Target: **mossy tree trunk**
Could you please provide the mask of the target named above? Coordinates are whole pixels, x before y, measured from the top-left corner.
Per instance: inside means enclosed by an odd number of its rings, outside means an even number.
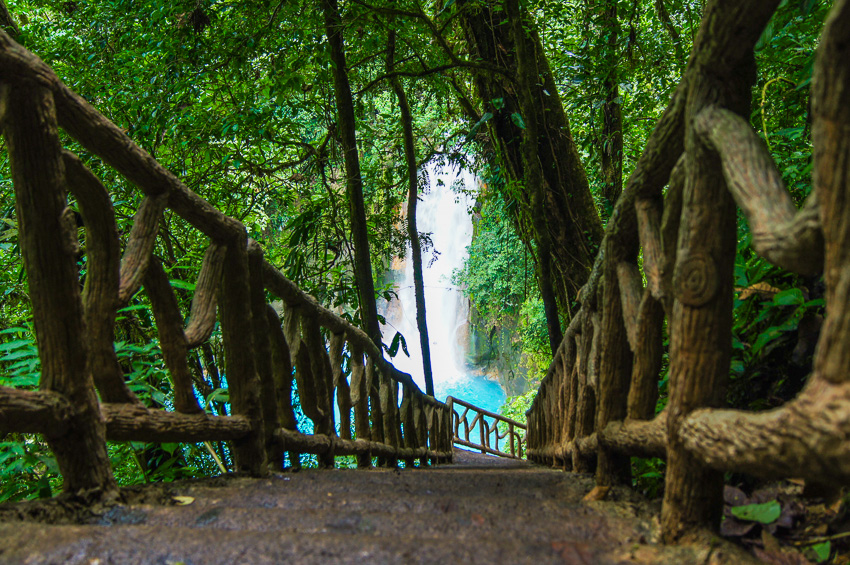
[[[504,180],[517,186],[515,195],[521,204],[514,211],[516,222],[526,243],[535,242],[541,287],[546,301],[546,261],[550,262],[551,289],[560,304],[562,312],[568,312],[580,288],[586,282],[603,234],[600,220],[553,76],[534,25],[518,4],[512,7],[520,21],[514,24],[506,11],[496,4],[459,2],[466,41],[473,57],[499,66],[504,72],[477,71],[474,78],[478,96],[483,101],[484,111],[492,114],[488,127]]]

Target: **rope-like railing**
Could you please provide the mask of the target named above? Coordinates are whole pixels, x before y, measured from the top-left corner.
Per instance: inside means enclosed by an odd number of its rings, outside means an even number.
[[[66,491],[115,488],[104,441],[193,442],[229,439],[236,469],[259,477],[284,466],[284,454],[317,453],[321,465],[333,466],[335,456],[356,455],[360,466],[371,466],[373,456],[384,464],[440,463],[452,460],[449,406],[423,394],[409,375],[394,368],[365,333],[315,301],[264,259],[262,248],[247,237],[246,227],[202,199],[84,100],[65,86],[47,65],[0,30],[0,122],[10,157],[18,213],[20,245],[28,275],[42,372],[39,392],[0,387],[0,431],[43,433],[56,456]],[[147,409],[126,385],[113,345],[116,313],[142,287],[150,301],[165,365],[174,389],[174,411]],[[162,214],[169,208],[210,239],[196,283],[187,328],[168,278],[153,250]],[[219,313],[232,415],[207,416],[196,399],[186,354],[209,339]],[[76,155],[62,148],[58,134],[59,127],[145,193],[122,255],[109,191]],[[75,264],[76,230],[65,196],[69,190],[76,198],[87,234],[87,274],[82,294]],[[299,430],[292,398],[295,391],[314,431],[309,435]],[[265,301],[266,291],[283,301],[283,317]]]
[[[656,126],[609,221],[602,247],[564,337],[528,414],[528,458],[582,472],[595,469],[598,485],[630,481],[630,456],[667,458],[662,524],[664,539],[673,542],[695,526],[718,526],[722,508],[723,471],[747,472],[762,477],[802,477],[811,482],[843,485],[850,479],[850,373],[848,360],[850,288],[850,181],[850,81],[850,2],[836,1],[820,41],[812,84],[813,193],[798,212],[765,146],[748,122],[754,64],[753,47],[779,1],[709,1],[687,71]],[[721,409],[730,360],[734,260],[736,240],[736,203],[750,223],[754,250],[778,266],[804,275],[826,273],[827,313],[810,382],[797,398],[775,411],[752,413]],[[670,341],[667,409],[655,415],[662,361],[665,320]]]
[[[452,422],[453,440],[454,444],[481,451],[481,453],[516,459],[523,459],[525,452],[525,437],[526,425],[507,417],[491,412],[462,400],[449,396],[446,401],[452,415]],[[505,447],[499,444],[505,439]]]

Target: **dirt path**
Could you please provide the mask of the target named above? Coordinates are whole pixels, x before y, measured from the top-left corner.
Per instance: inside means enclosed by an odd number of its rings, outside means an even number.
[[[592,478],[466,452],[458,454],[456,465],[428,469],[312,470],[277,475],[268,479],[227,478],[162,485],[125,492],[128,503],[95,508],[84,524],[13,521],[22,507],[0,509],[0,564],[84,564],[137,563],[201,565],[247,563],[567,563],[571,564],[646,563],[743,563],[747,558],[728,546],[668,548],[655,544],[658,510],[626,490],[612,490],[605,501],[581,502],[593,486]],[[68,522],[58,511],[45,514],[54,522]]]

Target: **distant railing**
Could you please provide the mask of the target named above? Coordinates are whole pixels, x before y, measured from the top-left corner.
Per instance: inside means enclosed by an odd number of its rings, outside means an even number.
[[[26,268],[42,372],[38,391],[0,387],[0,432],[43,433],[57,460],[66,491],[113,490],[116,485],[106,447],[106,440],[161,442],[231,441],[235,470],[259,477],[284,466],[284,454],[317,453],[320,465],[333,466],[336,455],[356,455],[360,466],[371,466],[373,456],[386,465],[452,461],[449,407],[422,393],[410,377],[387,362],[379,348],[365,333],[315,301],[264,259],[261,246],[247,237],[246,227],[202,199],[92,106],[62,83],[51,68],[0,30],[0,124],[10,160],[17,207],[20,247]],[[143,286],[153,312],[164,362],[173,384],[175,411],[146,408],[127,385],[114,348],[115,315]],[[161,218],[168,208],[210,240],[195,287],[188,326],[160,260],[153,254]],[[186,354],[208,340],[219,318],[232,415],[207,415],[197,401]],[[111,198],[106,188],[78,157],[62,147],[59,128],[145,193],[126,242],[120,242]],[[76,262],[79,246],[73,212],[67,205],[66,192],[74,195],[86,230],[87,275],[82,293]],[[312,421],[313,434],[300,433],[292,399],[296,391],[304,414]],[[266,291],[284,301],[283,316],[266,302]],[[334,399],[338,404],[339,424],[335,423]]]
[[[524,458],[525,452],[525,437],[526,425],[506,417],[486,410],[456,398],[448,397],[446,402],[452,415],[452,427],[454,444],[479,450],[483,453],[504,457],[520,459]],[[507,440],[510,452],[500,448],[500,442],[503,438]],[[477,431],[478,437],[477,443],[471,440]],[[463,407],[463,412],[459,413],[455,406]],[[470,421],[470,411],[474,415]]]

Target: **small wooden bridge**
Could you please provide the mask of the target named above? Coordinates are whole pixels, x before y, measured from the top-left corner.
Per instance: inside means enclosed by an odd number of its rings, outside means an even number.
[[[795,208],[766,149],[748,123],[754,45],[779,1],[709,1],[687,72],[657,126],[609,221],[602,249],[551,368],[528,415],[527,457],[532,461],[576,471],[594,471],[597,486],[628,484],[631,457],[665,457],[668,471],[661,520],[662,540],[669,543],[719,522],[724,470],[766,477],[798,477],[817,483],[846,486],[850,471],[850,147],[850,0],[836,0],[820,43],[812,84],[813,193],[800,211]],[[0,430],[44,434],[59,463],[65,491],[97,502],[117,491],[106,449],[106,441],[187,442],[229,440],[237,471],[262,480],[302,453],[315,453],[323,469],[333,467],[335,456],[356,455],[360,467],[438,464],[453,461],[453,440],[488,453],[500,450],[488,439],[494,432],[522,456],[517,422],[492,430],[482,417],[471,422],[453,408],[472,409],[458,399],[447,405],[423,394],[408,375],[394,368],[364,333],[308,296],[264,259],[261,247],[247,237],[246,228],[196,195],[87,102],[64,85],[47,65],[0,31],[0,123],[12,166],[21,248],[28,275],[42,374],[38,392],[0,387]],[[790,272],[825,275],[827,314],[809,383],[799,397],[776,411],[748,413],[722,409],[731,345],[732,273],[736,236],[736,202],[750,223],[755,250]],[[113,347],[115,314],[143,286],[152,307],[165,362],[174,387],[174,411],[146,409],[127,387]],[[209,239],[186,326],[160,261],[152,255],[159,219],[167,208]],[[209,337],[219,312],[232,416],[206,415],[195,398],[186,355]],[[122,254],[109,193],[82,161],[60,145],[59,128],[145,193]],[[88,270],[82,292],[75,262],[79,245],[66,191],[74,195],[87,232]],[[670,336],[668,409],[654,417],[665,322]],[[547,536],[560,562],[603,562],[622,558],[580,549]],[[298,430],[292,399],[294,386],[313,432]],[[561,496],[544,488],[538,508],[549,508]],[[31,527],[19,524],[0,528],[4,540]],[[477,443],[458,432],[473,427],[484,433]],[[283,302],[283,315],[266,303],[266,292]],[[624,544],[650,542],[638,532]],[[324,499],[322,492],[312,492],[313,505]],[[565,509],[577,499],[563,497]],[[502,514],[516,511],[506,502]]]

